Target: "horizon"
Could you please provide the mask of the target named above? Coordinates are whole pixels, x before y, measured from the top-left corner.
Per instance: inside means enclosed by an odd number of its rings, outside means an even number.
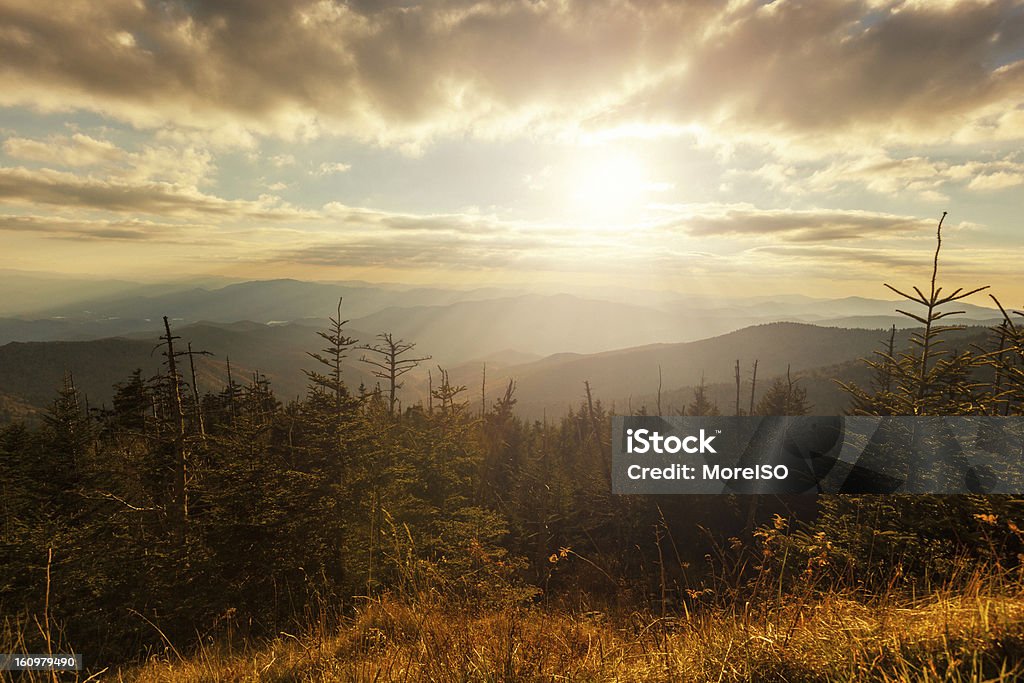
[[[496,283],[439,283],[429,284],[357,280],[321,280],[292,277],[264,278],[238,278],[215,276],[150,280],[63,273],[49,271],[0,268],[0,277],[23,278],[43,281],[118,285],[99,294],[87,293],[56,304],[57,308],[78,302],[101,301],[115,301],[123,297],[154,298],[192,290],[214,293],[238,285],[287,283],[368,290],[418,291],[427,290],[468,295],[486,293],[491,295],[480,299],[456,299],[439,306],[476,301],[490,301],[529,296],[548,298],[564,296],[587,300],[627,303],[641,307],[656,308],[667,303],[679,303],[686,299],[688,304],[697,306],[778,303],[793,305],[858,300],[896,304],[904,301],[885,288],[878,297],[860,293],[836,296],[812,295],[799,292],[779,292],[746,296],[723,294],[695,296],[689,292],[670,288],[646,289],[577,283],[555,285],[524,282]],[[23,302],[15,309],[9,310],[0,302],[0,316],[29,319],[48,312],[45,307],[27,305]],[[131,288],[137,286],[146,288],[144,293],[131,295]],[[999,312],[992,306],[980,302],[971,305]],[[650,301],[635,300],[634,296],[654,296]]]

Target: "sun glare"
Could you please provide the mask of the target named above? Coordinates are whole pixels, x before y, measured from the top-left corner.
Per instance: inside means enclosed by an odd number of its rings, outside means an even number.
[[[606,155],[579,163],[568,179],[567,197],[570,211],[573,215],[590,223],[598,225],[621,221],[641,208],[645,195],[653,186],[647,169],[641,161],[631,154],[619,153]]]

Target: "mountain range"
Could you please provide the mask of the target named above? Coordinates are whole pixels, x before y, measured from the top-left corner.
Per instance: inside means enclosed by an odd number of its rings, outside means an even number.
[[[870,356],[888,335],[881,330],[898,325],[897,344],[905,347],[913,322],[895,312],[906,303],[859,297],[820,299],[797,295],[719,301],[663,292],[620,292],[617,297],[598,290],[553,294],[498,288],[459,289],[419,288],[361,283],[316,283],[287,280],[211,283],[205,286],[149,285],[134,289],[122,282],[91,283],[76,299],[40,275],[29,279],[45,292],[65,292],[44,302],[35,294],[16,306],[9,299],[0,310],[9,316],[0,320],[0,418],[22,416],[47,406],[68,370],[95,406],[110,401],[113,386],[139,367],[147,377],[158,372],[162,358],[157,347],[164,314],[184,343],[213,354],[196,360],[197,382],[201,390],[217,390],[225,384],[228,356],[237,381],[258,372],[270,379],[282,400],[303,394],[307,382],[302,371],[316,364],[307,354],[324,346],[316,331],[325,328],[341,297],[347,334],[371,345],[383,331],[416,344],[415,353],[432,358],[407,376],[401,395],[405,404],[427,400],[430,372],[443,365],[474,406],[494,400],[510,379],[516,381],[519,412],[528,418],[564,412],[582,400],[586,380],[597,397],[621,410],[642,405],[653,409],[660,380],[663,408],[679,409],[692,399],[692,390],[702,379],[725,409],[735,403],[735,363],[739,360],[745,389],[756,358],[760,387],[789,369],[807,385],[811,401],[827,412],[841,411],[845,398],[831,379],[838,375],[855,379],[864,373],[857,359]],[[998,310],[960,302],[958,322],[983,328],[999,319]],[[345,366],[349,385],[373,387],[377,381],[359,359],[364,351],[351,349]],[[13,275],[0,271],[0,283]],[[977,327],[961,334],[978,336]]]

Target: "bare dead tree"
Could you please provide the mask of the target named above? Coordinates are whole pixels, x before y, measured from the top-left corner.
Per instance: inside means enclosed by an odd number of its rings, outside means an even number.
[[[163,317],[165,334],[161,336],[163,351],[168,370],[167,392],[169,405],[173,412],[172,421],[172,441],[174,478],[173,485],[172,516],[180,535],[184,535],[188,514],[188,496],[187,489],[188,467],[188,451],[186,441],[185,411],[183,402],[182,391],[183,380],[177,366],[177,359],[188,355],[192,369],[192,381],[195,400],[198,407],[198,393],[195,387],[196,380],[193,361],[194,355],[213,355],[207,351],[194,351],[189,343],[186,351],[175,351],[174,341],[181,338],[172,333],[167,315]]]
[[[786,383],[787,383],[786,404],[788,415],[792,406],[794,398],[794,391],[795,387],[794,382],[791,377],[791,364],[787,364]]]
[[[1006,349],[1007,335],[1007,321],[1005,320],[999,324],[999,336],[998,345],[996,353],[995,372],[992,392],[994,396],[998,397],[1002,395],[1003,391],[1004,353]],[[1004,414],[1008,416],[1009,402],[1004,402]],[[995,413],[998,414],[998,406]]]
[[[481,396],[481,403],[480,416],[481,418],[485,415],[486,411],[486,363],[483,363],[482,373]]]
[[[161,337],[165,346],[164,354],[168,368],[168,398],[171,408],[175,411],[172,424],[173,434],[172,442],[174,456],[173,505],[173,518],[180,532],[184,530],[188,513],[186,484],[187,478],[187,460],[184,441],[185,433],[185,417],[181,394],[181,381],[177,368],[177,354],[174,349],[174,341],[181,338],[172,334],[167,316],[163,316],[165,335]]]
[[[741,387],[740,372],[740,361],[737,359],[735,366],[736,399],[735,409],[735,413],[737,416],[741,415],[740,400],[740,391]]]
[[[662,405],[661,401],[662,393],[662,368],[660,364],[658,366],[658,379],[659,377],[658,386],[656,404],[657,413],[659,416],[662,415]]]
[[[896,331],[896,326],[894,323],[891,328],[890,336],[887,347],[887,354],[886,358],[890,359],[894,358],[894,350]],[[892,372],[891,367],[887,363],[884,378],[884,388],[887,393],[891,390],[892,380]]]
[[[214,355],[208,351],[193,351],[191,341],[187,345],[187,351],[181,355],[188,355],[191,374],[191,383],[194,405],[195,418],[198,426],[201,437],[205,440],[206,436],[205,427],[197,381],[194,358],[196,355],[209,356]]]
[[[588,422],[591,432],[596,435],[596,421],[591,388],[589,380],[584,381],[586,400],[587,400],[588,416]]]
[[[498,401],[496,405],[499,413],[504,414],[510,413],[514,405],[517,401],[514,397],[516,386],[515,380],[510,378],[508,381],[504,394]]]
[[[231,366],[229,357],[226,358],[227,382],[229,417],[231,423],[234,424],[235,412],[235,404],[236,388],[233,380]]]
[[[416,347],[415,343],[407,342],[400,339],[396,340],[391,333],[382,333],[377,336],[381,343],[371,345],[367,344],[358,348],[376,355],[376,358],[364,355],[359,360],[373,367],[372,374],[376,377],[384,380],[388,383],[389,397],[389,413],[393,415],[395,411],[397,390],[401,388],[404,383],[399,381],[400,377],[417,367],[421,362],[431,359],[430,355],[414,358],[402,357]]]
[[[753,416],[754,412],[755,395],[757,376],[758,359],[755,359],[753,367],[749,409],[748,414]]]

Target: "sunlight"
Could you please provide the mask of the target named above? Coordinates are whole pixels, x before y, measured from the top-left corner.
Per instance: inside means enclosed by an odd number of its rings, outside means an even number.
[[[634,156],[626,153],[610,153],[578,163],[567,179],[567,191],[568,207],[572,215],[593,225],[604,225],[625,219],[642,207],[647,192],[659,189],[650,179],[648,170],[643,163]]]

